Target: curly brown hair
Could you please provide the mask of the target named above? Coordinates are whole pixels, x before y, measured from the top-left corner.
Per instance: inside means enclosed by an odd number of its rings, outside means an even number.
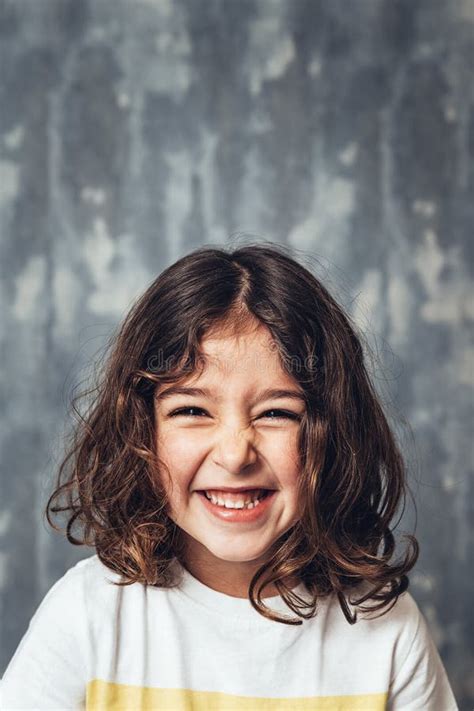
[[[194,250],[164,270],[137,300],[110,344],[110,352],[97,384],[73,399],[72,406],[78,421],[70,433],[66,455],[59,468],[56,486],[46,505],[47,522],[57,531],[65,529],[52,523],[50,513],[70,512],[65,534],[71,544],[93,546],[103,564],[122,576],[120,585],[141,584],[169,588],[178,585],[173,563],[184,559],[180,530],[167,514],[168,499],[161,479],[162,464],[156,445],[154,398],[158,385],[179,380],[200,368],[202,338],[210,331],[249,317],[268,327],[282,362],[304,391],[307,407],[299,427],[298,444],[301,466],[298,488],[301,515],[299,521],[276,542],[270,558],[253,576],[248,592],[251,605],[264,617],[286,624],[300,624],[316,614],[318,599],[335,593],[347,621],[354,624],[358,614],[351,612],[345,595],[358,585],[368,586],[361,596],[348,602],[364,612],[388,612],[410,583],[406,574],[416,564],[420,548],[414,535],[405,535],[410,546],[402,562],[390,563],[396,544],[390,525],[403,497],[403,509],[408,486],[404,461],[367,372],[360,336],[352,321],[319,280],[291,254],[290,248],[271,243],[249,244],[236,248],[207,246]],[[298,618],[282,618],[262,603],[262,589],[272,583]],[[311,605],[293,592],[284,580],[295,575],[310,591]],[[83,416],[76,407],[77,399],[94,395]],[[72,534],[73,523],[83,525],[79,539]],[[367,600],[379,603],[368,608],[360,605]],[[64,496],[63,505],[51,506]]]

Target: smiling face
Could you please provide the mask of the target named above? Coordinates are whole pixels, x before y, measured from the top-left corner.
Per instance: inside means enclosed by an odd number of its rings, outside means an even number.
[[[170,499],[169,515],[181,530],[184,537],[186,566],[192,574],[210,587],[238,597],[246,597],[251,577],[266,559],[273,543],[297,522],[300,514],[297,503],[297,484],[300,470],[297,443],[301,417],[306,409],[301,389],[281,365],[277,352],[272,347],[271,333],[260,324],[256,330],[243,332],[238,335],[217,335],[203,339],[201,346],[206,358],[206,368],[198,375],[189,375],[178,384],[183,387],[203,389],[205,394],[170,394],[175,385],[164,384],[157,392],[155,403],[158,451],[160,458],[170,471],[171,481],[163,473],[163,483]],[[222,487],[261,487],[275,490],[257,515],[257,509],[224,518],[215,514],[216,505],[206,501],[201,491]],[[269,389],[286,390],[296,394],[277,397],[262,394]],[[277,593],[270,586],[264,596]]]

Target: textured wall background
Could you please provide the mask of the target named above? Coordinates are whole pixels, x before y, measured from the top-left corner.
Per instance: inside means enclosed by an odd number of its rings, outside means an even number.
[[[74,548],[47,529],[41,514],[57,467],[68,398],[87,364],[134,299],[164,267],[197,245],[226,242],[235,230],[291,245],[319,258],[328,283],[378,347],[395,405],[413,426],[415,444],[406,443],[417,505],[421,555],[409,588],[426,616],[461,707],[472,709],[474,652],[472,494],[473,296],[470,288],[472,268],[474,106],[473,102],[474,0],[1,0],[0,5],[0,151],[1,299],[1,440],[3,467],[0,500],[1,674],[46,591],[76,560],[94,552]]]

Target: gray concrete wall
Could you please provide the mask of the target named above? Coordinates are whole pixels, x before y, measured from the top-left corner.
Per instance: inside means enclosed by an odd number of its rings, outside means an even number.
[[[320,260],[323,276],[378,350],[393,403],[413,427],[415,442],[405,439],[417,506],[421,558],[411,578],[411,590],[427,618],[461,707],[472,709],[474,655],[472,493],[473,296],[470,290],[473,267],[473,92],[474,0],[1,0],[0,5],[0,166],[1,424],[2,471],[0,508],[1,674],[45,591],[77,560],[94,551],[76,549],[48,531],[41,514],[59,459],[68,400],[86,367],[133,300],[164,267],[197,245],[226,242],[237,231],[293,246]]]

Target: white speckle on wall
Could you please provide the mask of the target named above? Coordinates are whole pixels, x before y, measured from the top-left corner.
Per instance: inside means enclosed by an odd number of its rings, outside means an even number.
[[[457,8],[464,20],[471,21],[469,22],[474,22],[474,3],[470,0],[458,0]]]
[[[95,188],[91,186],[87,186],[81,189],[81,198],[83,202],[97,206],[101,206],[105,203],[106,195],[105,191],[100,188]]]
[[[24,137],[24,129],[23,125],[18,124],[8,132],[4,134],[4,143],[6,147],[10,150],[15,150],[21,147]]]
[[[458,323],[465,318],[472,318],[474,311],[474,302],[469,278],[465,271],[465,267],[461,262],[459,244],[443,252],[437,243],[437,236],[434,230],[426,229],[423,233],[423,243],[417,250],[414,257],[413,263],[423,283],[429,298],[420,305],[420,315],[425,321],[433,323]],[[456,272],[456,276],[443,280],[439,279],[442,269],[445,264],[454,268]]]
[[[316,244],[320,242],[322,234],[321,226],[321,222],[316,216],[311,216],[295,225],[288,235],[288,240],[291,245],[304,249],[309,249]]]
[[[412,209],[414,213],[421,216],[425,218],[432,218],[435,214],[437,210],[437,205],[432,201],[416,199],[412,205]]]
[[[97,25],[91,29],[89,35],[91,40],[95,42],[101,42],[105,40],[107,36],[107,31],[103,26]]]
[[[170,171],[166,186],[166,229],[167,239],[172,249],[172,259],[176,259],[180,253],[182,238],[182,228],[192,206],[192,190],[191,183],[193,164],[188,151],[184,149],[166,154],[166,162]]]
[[[474,387],[474,346],[467,346],[459,352],[458,355],[456,364],[453,370],[456,375],[456,378],[459,384],[466,385]],[[471,298],[471,309],[474,310],[474,306]],[[471,318],[474,322],[474,313],[472,313]]]
[[[364,272],[363,278],[356,289],[357,297],[357,307],[352,315],[355,322],[362,332],[366,332],[367,329],[374,330],[373,320],[377,315],[377,307],[381,302],[382,275],[380,270],[370,269]]]
[[[87,297],[87,306],[91,312],[98,315],[116,317],[121,315],[130,301],[148,280],[149,274],[141,265],[140,254],[134,246],[134,236],[124,234],[114,239],[110,236],[106,222],[103,218],[98,217],[93,222],[93,231],[84,237],[83,258],[89,269],[95,288]],[[62,323],[67,329],[67,320],[71,317],[71,313],[64,312]]]
[[[219,140],[217,134],[209,131],[204,128],[200,131],[201,137],[198,149],[197,169],[196,172],[199,176],[202,189],[202,205],[204,222],[208,226],[207,233],[211,235],[210,241],[215,241],[218,235],[217,242],[225,241],[225,227],[215,224],[216,214],[215,202],[216,192],[216,150]]]
[[[431,58],[435,52],[435,48],[431,42],[422,42],[418,47],[415,55],[417,60],[425,60]]]
[[[115,242],[109,235],[107,226],[105,220],[100,217],[94,218],[92,232],[86,235],[84,240],[83,251],[85,261],[91,273],[96,284],[100,284],[107,276],[110,263],[114,256],[115,252]]]
[[[250,30],[248,58],[244,65],[244,70],[248,77],[250,91],[254,96],[260,93],[262,85],[265,81],[275,81],[283,76],[296,55],[293,39],[288,34],[284,14],[284,8],[279,2],[270,16],[268,12],[256,18],[253,22]]]
[[[387,296],[388,302],[388,308],[390,316],[390,341],[400,346],[408,343],[410,325],[415,304],[413,295],[407,282],[405,274],[389,273],[388,278]]]
[[[158,57],[157,64],[146,62],[144,69],[144,82],[146,87],[154,92],[170,95],[176,100],[182,99],[191,85],[193,78],[193,68],[190,64],[192,48],[190,38],[180,13],[175,13],[175,16],[168,21],[163,18],[160,29],[155,38],[155,46]]]
[[[432,592],[435,588],[435,579],[429,574],[418,571],[414,571],[410,576],[413,585],[427,592]]]
[[[445,118],[448,123],[453,123],[457,121],[458,115],[456,110],[454,106],[450,105],[447,105],[444,110],[444,114]]]
[[[26,321],[38,317],[38,302],[45,286],[46,268],[46,258],[42,255],[36,255],[31,257],[23,270],[15,279],[15,299],[12,308],[13,315],[20,321]]]
[[[0,173],[1,177],[0,186],[0,208],[6,205],[17,196],[19,184],[19,167],[16,162],[5,160],[0,160]]]
[[[81,283],[76,276],[73,270],[65,265],[60,265],[55,270],[53,277],[54,319],[54,335],[56,340],[60,342],[64,339],[70,339],[77,335],[77,323],[75,318],[82,294]]]
[[[118,107],[122,109],[125,109],[129,107],[131,103],[130,97],[127,93],[123,91],[119,91],[117,94],[117,99],[116,97]]]
[[[170,17],[174,11],[172,0],[137,0],[138,4],[150,5],[155,7],[161,17]]]
[[[414,265],[423,283],[428,294],[435,296],[438,287],[439,275],[444,264],[444,257],[442,252],[438,245],[436,233],[431,229],[427,229],[423,231],[423,244],[418,247],[414,256]]]
[[[296,56],[294,44],[291,38],[287,36],[283,40],[278,49],[268,59],[264,73],[264,78],[270,80],[277,79],[284,75],[288,67],[295,57]]]
[[[458,324],[465,318],[473,318],[472,314],[474,309],[472,295],[469,285],[460,284],[455,287],[452,283],[451,286],[443,285],[440,290],[437,296],[422,304],[420,308],[420,315],[425,321],[433,323],[445,323]]]
[[[410,416],[410,420],[413,425],[420,427],[424,427],[430,424],[434,415],[436,415],[436,407],[431,408],[431,406],[429,410],[427,408],[419,406],[412,409]]]
[[[355,142],[350,142],[343,151],[340,152],[338,157],[340,162],[347,167],[353,166],[358,154],[358,144]]]
[[[268,115],[269,114],[264,113],[261,108],[256,108],[252,113],[249,120],[248,127],[249,133],[258,136],[266,133],[272,128],[272,124]]]
[[[338,257],[345,248],[346,241],[349,237],[350,217],[354,208],[355,199],[353,182],[340,177],[334,177],[328,178],[318,174],[315,167],[313,200],[309,210],[310,215],[291,230],[288,236],[289,243],[300,249],[315,250],[319,251],[330,261],[337,263]]]
[[[333,218],[345,218],[349,217],[353,210],[354,206],[354,186],[352,182],[343,178],[336,177],[329,180],[324,187],[324,194],[319,196],[319,201],[324,201],[326,205],[326,213]]]
[[[156,36],[155,45],[159,53],[168,55],[171,53],[177,57],[186,57],[190,55],[192,50],[190,40],[188,35],[186,32],[182,31],[177,34],[170,32],[163,31]]]
[[[457,481],[454,477],[449,474],[445,474],[442,479],[441,484],[444,491],[449,492],[453,491],[456,487]]]
[[[0,536],[3,536],[7,534],[12,518],[12,512],[6,509],[0,512]]]
[[[105,222],[99,218],[94,223],[94,234],[88,236],[85,245],[84,255],[94,281],[95,289],[88,295],[87,306],[91,313],[102,316],[110,316],[114,318],[121,318],[131,303],[147,285],[150,279],[150,273],[143,267],[136,237],[129,234],[122,234],[111,240]]]
[[[5,587],[6,581],[7,559],[8,560],[6,552],[0,551],[0,589],[3,589]]]
[[[443,645],[445,635],[442,628],[439,622],[437,614],[436,609],[433,604],[428,603],[424,607],[423,613],[427,619],[429,628],[433,639],[438,649]]]
[[[243,230],[252,225],[252,230],[259,230],[265,223],[268,218],[268,209],[262,197],[261,187],[264,185],[267,178],[265,167],[259,159],[256,151],[248,149],[243,159],[244,173],[240,185],[239,200],[239,204],[243,206],[241,224]]]
[[[175,63],[175,67],[165,66],[172,63],[163,61],[160,69],[149,74],[147,78],[147,87],[157,93],[172,94],[175,100],[181,100],[186,93],[191,85],[192,79],[191,67],[187,64],[183,63]]]
[[[308,66],[308,72],[311,77],[314,78],[318,77],[321,73],[322,67],[322,63],[320,57],[315,56],[311,60]]]

